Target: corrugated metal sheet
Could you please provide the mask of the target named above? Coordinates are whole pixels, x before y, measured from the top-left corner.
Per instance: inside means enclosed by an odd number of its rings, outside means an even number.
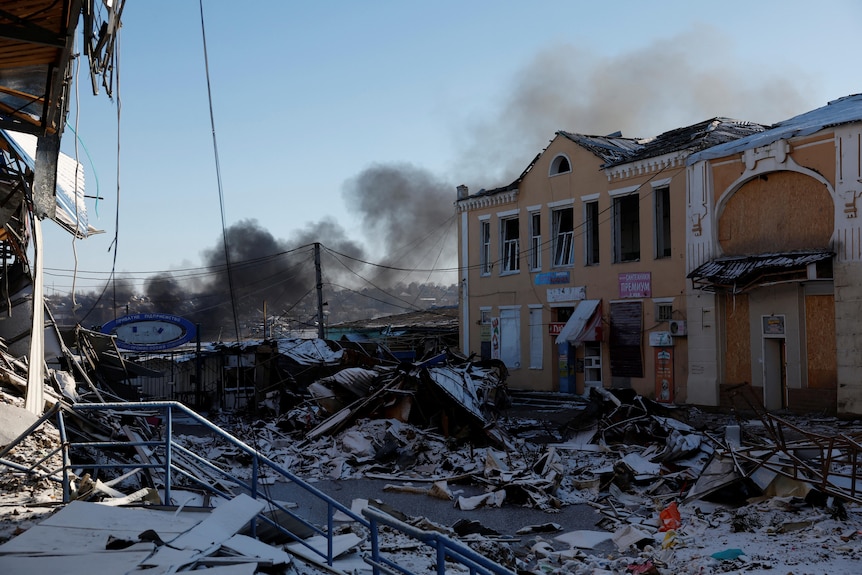
[[[557,133],[571,140],[599,157],[604,161],[605,165],[609,165],[627,160],[637,152],[643,148],[642,139],[634,138],[624,138],[620,136],[596,136],[559,131]]]
[[[88,218],[85,200],[84,170],[80,163],[64,153],[59,153],[57,165],[56,194],[57,210],[54,217],[55,221],[68,231],[82,238],[97,233],[102,233],[88,224]],[[35,170],[35,162],[37,143],[37,137],[30,134],[0,130],[0,134],[30,170]]]
[[[825,106],[802,114],[776,124],[768,130],[704,150],[689,157],[686,163],[690,165],[699,161],[724,157],[736,153],[768,145],[778,140],[809,135],[829,127],[854,122],[862,121],[862,94],[854,94],[830,102]]]
[[[728,289],[735,292],[743,291],[746,287],[769,275],[805,269],[808,265],[832,258],[835,254],[828,250],[813,250],[811,251],[762,254],[748,256],[721,258],[703,264],[696,269],[689,273],[687,277],[693,281],[695,285],[707,290]]]
[[[686,151],[693,153],[755,134],[762,133],[767,127],[756,123],[721,117],[716,117],[696,124],[671,130],[651,139],[642,141],[642,145],[637,150],[633,150],[629,156],[614,162],[609,162],[606,166],[621,164],[633,161],[646,159],[680,151]]]

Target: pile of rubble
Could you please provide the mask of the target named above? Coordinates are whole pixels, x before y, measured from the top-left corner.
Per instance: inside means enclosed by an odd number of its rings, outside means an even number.
[[[521,573],[713,573],[733,571],[756,573],[779,569],[855,574],[862,552],[862,464],[859,457],[862,427],[851,421],[782,417],[756,412],[717,414],[656,403],[626,390],[592,390],[588,398],[565,396],[566,406],[577,406],[565,420],[515,406],[505,384],[506,370],[499,362],[479,362],[446,354],[419,364],[348,366],[309,383],[306,396],[289,403],[275,402],[254,414],[212,413],[208,419],[305,481],[366,479],[386,479],[387,489],[442,500],[467,513],[481,508],[522,507],[546,511],[553,520],[567,513],[595,513],[595,530],[567,530],[554,520],[540,525],[512,525],[510,532],[497,532],[474,520],[448,526],[389,507],[379,499],[354,501],[355,511],[374,506],[415,527],[459,539],[513,571]],[[31,510],[47,502],[60,508],[57,484],[21,469],[28,458],[35,461],[58,436],[46,424],[47,432],[31,432],[9,452],[0,454],[0,483],[4,492],[2,541],[34,524]],[[109,457],[132,461],[141,453],[116,452],[98,455],[86,452],[74,478],[76,501],[111,503],[135,501],[183,505],[181,501],[160,501],[158,485],[146,484],[143,472],[119,478],[88,476],[86,461]],[[226,443],[221,435],[187,428],[178,442],[237,478],[250,480],[253,473],[246,454]],[[120,436],[146,439],[164,433],[160,420],[102,416],[74,422],[78,433],[98,441]],[[385,530],[384,545],[418,573],[433,570],[434,552],[392,530]],[[346,517],[340,517],[335,529],[343,544],[343,572],[367,571],[358,557],[368,552],[368,537]],[[225,490],[220,478],[197,467],[197,481],[210,482]],[[311,562],[299,562],[283,572],[315,572]],[[479,487],[469,496],[453,485]],[[19,401],[10,388],[4,396],[11,405]],[[263,482],[281,482],[280,477],[266,477]],[[46,461],[35,469],[52,468]],[[6,498],[16,492],[27,497]]]

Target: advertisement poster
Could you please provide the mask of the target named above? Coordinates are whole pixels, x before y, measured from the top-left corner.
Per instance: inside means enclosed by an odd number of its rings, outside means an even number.
[[[619,298],[646,298],[651,297],[651,272],[632,272],[630,273],[620,273],[618,277],[619,287]]]
[[[667,347],[655,348],[655,361],[656,401],[668,403],[672,403],[674,399],[673,366],[673,348]]]
[[[501,348],[500,347],[500,317],[491,317],[491,359],[500,359]]]

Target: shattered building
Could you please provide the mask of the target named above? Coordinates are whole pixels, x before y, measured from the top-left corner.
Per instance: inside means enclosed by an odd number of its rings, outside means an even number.
[[[770,410],[785,409],[845,414],[862,414],[862,359],[859,326],[862,277],[862,222],[857,215],[862,194],[862,95],[851,95],[779,123],[765,131],[696,153],[687,159],[689,196],[686,208],[686,258],[689,358],[688,401],[705,405],[728,404],[732,396],[743,389]]]
[[[40,413],[43,408],[41,391],[43,380],[55,381],[57,373],[64,373],[68,354],[44,301],[43,284],[44,243],[42,239],[41,222],[46,219],[53,220],[76,237],[83,238],[95,232],[87,223],[82,170],[78,162],[59,151],[73,85],[79,20],[84,22],[81,32],[94,92],[102,88],[110,95],[113,84],[114,42],[123,3],[117,2],[101,11],[94,0],[79,2],[55,2],[51,0],[6,1],[0,16],[0,198],[3,300],[7,308],[0,325],[5,352],[27,359],[27,404],[30,411]]]
[[[560,131],[514,182],[504,187],[470,193],[466,186],[459,186],[456,205],[459,214],[459,267],[461,273],[461,352],[473,352],[506,362],[512,388],[583,393],[591,387],[628,388],[666,402],[687,401],[688,347],[686,336],[686,159],[690,154],[764,130],[764,126],[722,118],[715,118],[646,139],[626,138],[618,134],[595,136]]]

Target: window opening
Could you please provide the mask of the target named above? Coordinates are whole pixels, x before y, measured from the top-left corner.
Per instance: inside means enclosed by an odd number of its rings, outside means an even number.
[[[614,249],[614,262],[621,262],[638,261],[640,258],[639,199],[638,193],[613,198]]]
[[[531,236],[530,241],[530,270],[541,270],[541,218],[539,212],[530,213],[530,232]]]
[[[519,220],[516,216],[515,218],[508,218],[501,221],[503,258],[502,272],[511,272],[520,270],[519,257],[520,253],[519,240]]]
[[[662,187],[654,190],[655,204],[655,227],[656,259],[663,258],[671,257],[671,233],[670,210],[670,198],[669,187]]]
[[[554,266],[567,266],[573,264],[573,237],[574,233],[573,216],[573,208],[566,208],[553,211],[554,243]]]
[[[551,165],[550,175],[554,175],[571,172],[571,167],[568,159],[564,155],[560,155],[555,157]]]
[[[597,201],[592,201],[585,204],[585,251],[586,265],[596,265],[600,264],[599,251],[599,210]]]
[[[489,275],[491,271],[491,260],[490,237],[490,222],[486,221],[482,221],[480,224],[481,250],[480,255],[480,270],[482,275]]]
[[[671,303],[657,303],[656,306],[656,321],[663,322],[670,321],[672,317],[673,308]]]

